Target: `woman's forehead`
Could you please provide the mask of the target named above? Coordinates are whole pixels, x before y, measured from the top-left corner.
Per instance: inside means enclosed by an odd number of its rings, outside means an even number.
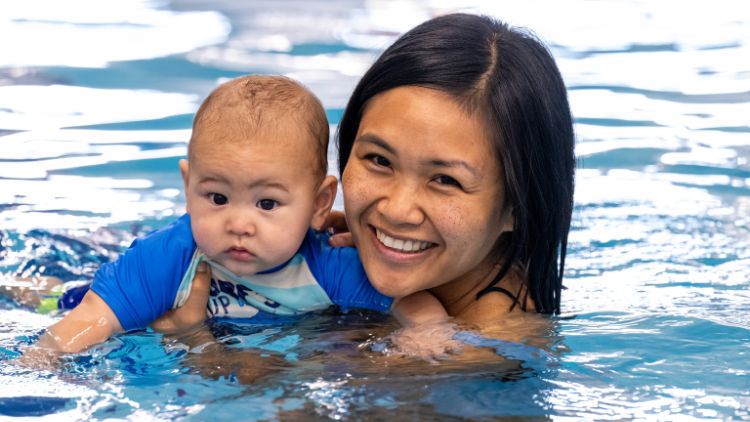
[[[420,87],[409,86],[392,89],[379,94],[369,101],[364,111],[356,139],[378,143],[397,152],[403,149],[415,149],[441,160],[454,160],[453,156],[461,156],[474,161],[478,160],[495,159],[496,155],[483,120],[478,113],[469,113],[461,104],[448,94],[438,90]]]

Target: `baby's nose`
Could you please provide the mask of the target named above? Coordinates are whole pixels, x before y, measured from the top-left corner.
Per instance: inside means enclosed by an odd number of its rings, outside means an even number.
[[[229,216],[226,223],[227,231],[232,234],[240,236],[251,236],[255,234],[256,230],[256,225],[253,217],[249,213],[237,212]]]

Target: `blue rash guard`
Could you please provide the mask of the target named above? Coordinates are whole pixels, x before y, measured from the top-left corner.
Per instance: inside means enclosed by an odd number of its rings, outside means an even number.
[[[101,297],[114,312],[124,330],[144,328],[168,310],[178,307],[186,301],[197,265],[203,260],[212,267],[212,279],[207,314],[214,317],[251,318],[264,314],[290,316],[338,305],[343,308],[361,308],[384,312],[390,309],[393,300],[377,292],[368,280],[354,248],[330,248],[327,235],[309,230],[299,250],[289,261],[275,268],[247,277],[239,277],[206,257],[197,247],[191,232],[190,217],[186,214],[175,222],[136,241],[116,261],[104,265],[97,271],[91,289]]]

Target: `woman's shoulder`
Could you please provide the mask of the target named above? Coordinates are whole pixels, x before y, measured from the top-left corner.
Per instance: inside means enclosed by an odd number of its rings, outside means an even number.
[[[512,270],[492,287],[487,289],[472,302],[462,313],[459,318],[466,323],[481,326],[494,323],[507,316],[527,313],[536,314],[534,303],[529,295],[522,274],[517,270]]]

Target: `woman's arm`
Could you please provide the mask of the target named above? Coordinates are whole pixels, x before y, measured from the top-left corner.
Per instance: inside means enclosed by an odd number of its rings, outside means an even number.
[[[206,263],[200,263],[197,268],[191,287],[190,293],[186,302],[181,307],[167,311],[150,325],[153,330],[167,334],[177,334],[190,332],[202,326],[207,316],[207,306],[209,297],[211,274],[210,269]]]
[[[228,379],[233,378],[242,384],[251,384],[261,377],[275,373],[285,367],[291,366],[284,358],[276,353],[265,350],[238,348],[228,346],[217,340],[204,324],[191,332],[178,335],[171,335],[165,338],[166,341],[179,342],[189,347],[184,359],[184,365],[201,376],[212,379],[224,378]]]
[[[205,324],[207,303],[209,296],[211,275],[210,268],[202,262],[197,269],[191,287],[190,295],[184,305],[167,312],[150,325],[154,330],[167,334],[166,341],[176,341],[188,346],[189,350],[185,358],[185,365],[205,377],[215,379],[222,377],[227,378],[233,377],[243,384],[252,383],[260,377],[276,372],[288,363],[281,357],[269,352],[228,347],[222,343],[217,341]]]
[[[441,303],[430,293],[426,291],[420,291],[399,299],[395,301],[392,309],[392,313],[402,326],[406,327],[424,324],[438,323],[449,320],[449,315]]]

